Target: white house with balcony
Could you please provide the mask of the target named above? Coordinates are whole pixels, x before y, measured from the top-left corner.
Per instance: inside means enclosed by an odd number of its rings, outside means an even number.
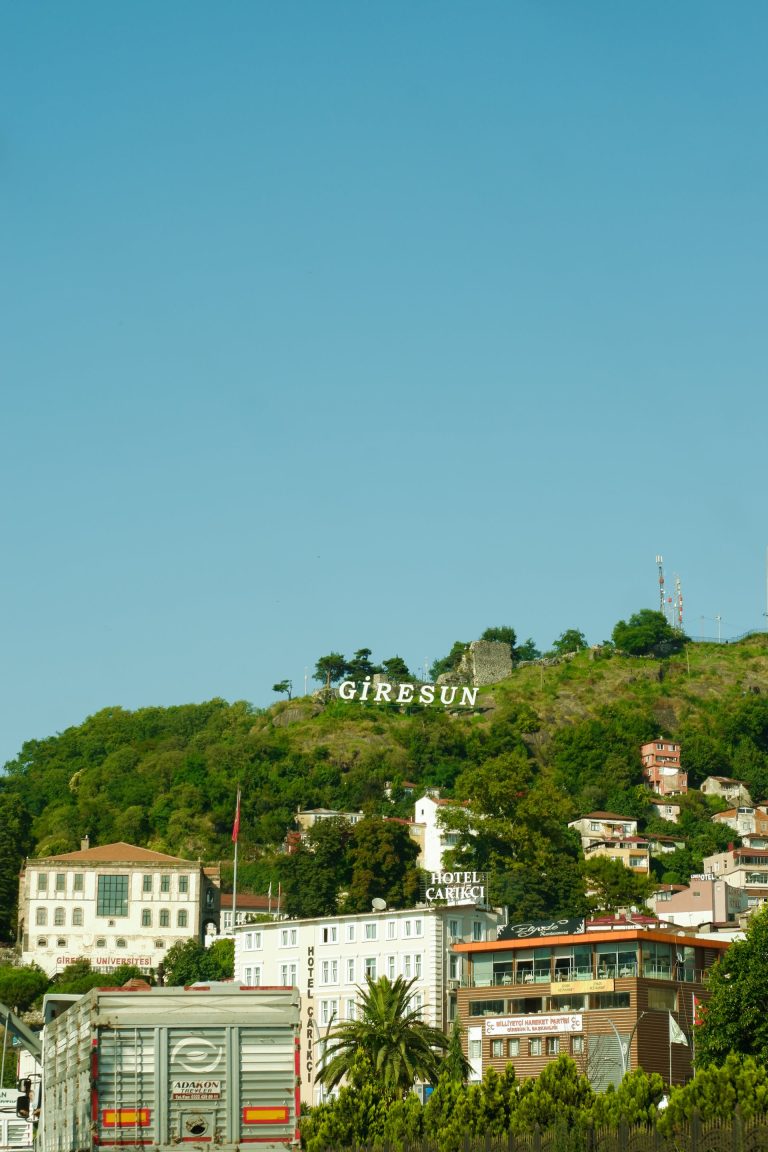
[[[147,971],[157,968],[171,945],[192,938],[202,942],[209,924],[218,930],[220,877],[218,865],[208,866],[121,842],[91,848],[86,839],[80,851],[27,860],[20,876],[19,931],[22,964],[38,964],[50,977],[75,961],[88,959],[95,970],[108,971],[129,963]]]
[[[324,1041],[335,1023],[356,1018],[360,989],[381,977],[413,979],[414,1004],[428,1024],[448,1032],[456,1014],[456,995],[463,976],[462,959],[451,950],[456,943],[496,939],[497,913],[470,904],[430,906],[298,920],[287,920],[235,928],[235,979],[249,986],[290,985],[300,988],[302,1012],[301,1041],[301,1098],[309,1105],[323,1101],[325,1091],[314,1081],[322,1060]]]
[[[622,840],[637,836],[638,828],[637,820],[625,817],[611,812],[595,811],[569,823],[568,826],[577,830],[581,836],[582,849],[586,851],[593,845]]]

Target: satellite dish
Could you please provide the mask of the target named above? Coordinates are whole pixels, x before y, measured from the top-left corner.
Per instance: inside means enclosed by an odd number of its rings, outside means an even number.
[[[387,908],[387,904],[385,900],[377,897],[372,899],[372,907],[374,911],[385,911]]]

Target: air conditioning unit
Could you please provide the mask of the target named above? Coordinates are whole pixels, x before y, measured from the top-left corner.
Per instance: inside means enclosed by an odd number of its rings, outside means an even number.
[[[460,980],[454,978],[448,980],[448,988],[449,992],[455,992],[459,990]]]
[[[463,936],[450,936],[449,941],[451,945],[463,943]]]

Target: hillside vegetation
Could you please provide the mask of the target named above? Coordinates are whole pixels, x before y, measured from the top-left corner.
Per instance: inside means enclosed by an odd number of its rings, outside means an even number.
[[[240,848],[244,879],[262,891],[286,864],[277,852],[299,806],[362,809],[371,816],[410,816],[413,801],[402,792],[403,780],[472,802],[472,809],[496,821],[494,839],[474,845],[460,839],[456,861],[496,870],[503,896],[524,912],[557,911],[551,904],[582,899],[575,879],[564,882],[558,858],[578,858],[566,821],[597,808],[639,818],[644,829],[684,834],[686,850],[665,859],[659,873],[668,879],[687,876],[705,853],[724,846],[734,835],[709,823],[717,804],[695,793],[686,799],[680,826],[658,822],[642,782],[638,745],[661,734],[680,740],[692,788],[707,774],[731,775],[747,781],[755,801],[768,797],[768,637],[758,636],[730,646],[691,644],[669,659],[631,658],[597,650],[579,652],[567,660],[521,664],[506,681],[481,690],[474,714],[449,715],[440,707],[396,706],[306,698],[280,702],[265,711],[217,699],[204,704],[130,711],[109,707],[57,736],[27,742],[0,780],[0,935],[9,937],[19,865],[26,855],[45,855],[77,849],[87,833],[92,844],[123,840],[193,859],[229,859],[237,786],[242,788]],[[533,904],[521,892],[526,868],[554,873]]]

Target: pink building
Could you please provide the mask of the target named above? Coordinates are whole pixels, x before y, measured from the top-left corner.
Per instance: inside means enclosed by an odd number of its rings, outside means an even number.
[[[662,796],[678,794],[687,792],[687,773],[681,769],[680,754],[682,745],[673,741],[659,738],[658,740],[642,745],[640,750],[643,773],[648,783],[654,792]]]
[[[746,890],[731,886],[725,879],[718,879],[711,875],[692,876],[688,887],[682,888],[670,885],[664,885],[654,893],[649,902],[658,917],[680,927],[694,927],[708,923],[731,924],[737,921],[738,916],[748,908],[748,898]]]

